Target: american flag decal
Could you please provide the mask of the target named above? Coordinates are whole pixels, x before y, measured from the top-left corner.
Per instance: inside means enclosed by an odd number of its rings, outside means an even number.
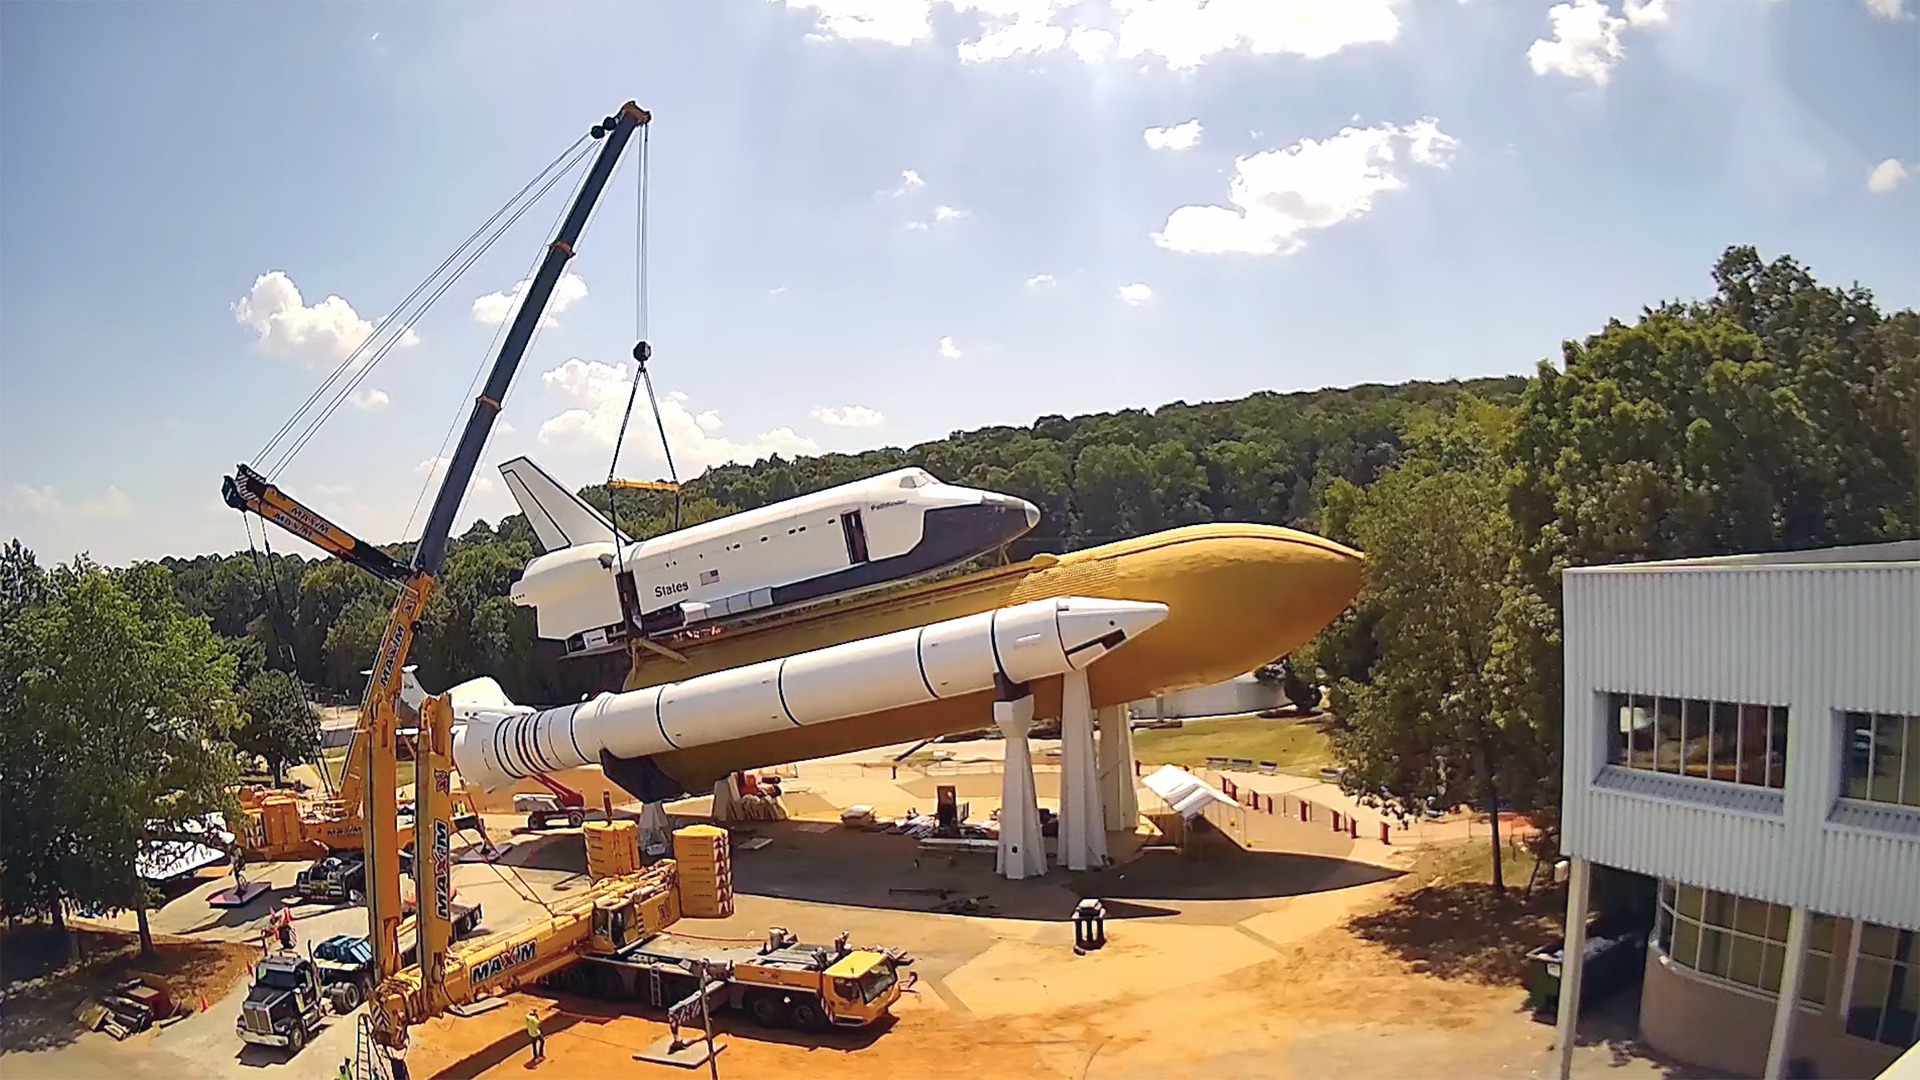
[[[703,586],[714,584],[719,580],[720,574],[718,570],[710,570],[701,572],[699,579],[699,584]]]

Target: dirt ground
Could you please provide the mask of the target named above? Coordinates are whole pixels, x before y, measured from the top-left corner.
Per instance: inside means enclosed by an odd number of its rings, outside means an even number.
[[[1232,836],[1200,831],[1183,850],[1155,843],[1152,834],[1113,838],[1115,866],[1007,883],[992,875],[993,855],[925,855],[911,838],[846,830],[827,820],[759,823],[734,829],[736,910],[728,920],[684,920],[679,933],[751,939],[778,925],[818,943],[847,931],[857,946],[897,945],[914,954],[914,984],[889,1021],[863,1032],[813,1037],[754,1028],[745,1018],[720,1014],[721,1075],[780,1077],[1474,1077],[1551,1075],[1552,1028],[1524,1011],[1518,976],[1524,951],[1557,935],[1559,894],[1495,903],[1485,885],[1486,847],[1391,849],[1276,815],[1249,815]],[[663,1017],[627,1004],[532,993],[473,1018],[440,1017],[415,1028],[408,1059],[415,1077],[697,1076],[631,1058],[667,1033]],[[36,1041],[28,1029],[9,1027],[0,1043],[0,1073],[8,1077],[327,1075],[351,1046],[352,1020],[338,1021],[299,1057],[267,1057],[233,1038],[237,982],[208,1014],[120,1043],[94,1032]],[[488,929],[505,928],[532,913],[516,896],[520,884],[551,894],[578,886],[583,861],[576,829],[515,836],[503,870],[465,863],[455,868],[460,893],[486,901]],[[241,942],[234,973],[242,970],[261,909],[214,918],[203,902],[211,880],[154,913],[156,930],[192,933],[197,952],[182,952],[177,970],[213,986],[223,975],[221,940]],[[1575,1075],[1621,1077],[1691,1075],[1641,1052],[1631,1041],[1633,1002],[1584,1019]],[[1075,956],[1068,914],[1084,896],[1102,897],[1108,909],[1106,948]],[[303,939],[347,929],[359,909],[296,910]],[[530,1068],[522,1016],[530,1005],[544,1016],[548,1059]],[[829,777],[811,789],[832,806],[862,793]],[[276,863],[260,872],[282,896],[296,865]],[[952,897],[977,901],[977,914],[943,914],[934,909]],[[17,1010],[19,984],[9,988],[4,1022],[35,1011]],[[1524,867],[1508,866],[1509,881],[1525,881]]]
[[[138,976],[156,977],[181,1009],[198,1009],[200,1001],[217,1002],[245,980],[259,950],[248,945],[154,933],[152,957],[141,958],[137,934],[76,921],[69,942],[49,926],[22,926],[7,934],[0,944],[0,984],[5,986],[6,1008],[0,1012],[0,1045],[11,1051],[37,1051],[68,1044],[77,1034],[69,1020],[74,1009],[90,995],[103,992],[117,982]]]
[[[1552,1028],[1525,1012],[1517,977],[1525,950],[1556,936],[1555,894],[1496,903],[1472,868],[1486,861],[1483,848],[1422,854],[1405,875],[1324,855],[1242,849],[1216,836],[1183,853],[1153,847],[1105,872],[1010,883],[991,878],[991,859],[913,862],[912,845],[901,838],[799,830],[789,823],[761,828],[773,843],[736,860],[742,898],[735,916],[702,933],[747,935],[773,922],[816,941],[848,928],[857,944],[900,944],[916,954],[916,982],[887,1025],[816,1039],[756,1028],[744,1018],[722,1015],[719,1072],[733,1076],[1154,1077],[1466,1077],[1550,1075]],[[528,993],[479,1018],[436,1020],[417,1030],[409,1060],[417,1077],[685,1076],[684,1070],[634,1061],[632,1055],[667,1033],[662,1018],[613,1003]],[[1575,1056],[1580,1076],[1686,1075],[1632,1046],[1630,1002],[1625,1021],[1601,1011]],[[1109,898],[1108,946],[1076,957],[1065,914],[1082,894]],[[891,891],[900,880],[917,889],[949,887],[987,898],[989,916],[926,914],[935,897]],[[546,1061],[531,1067],[522,1018],[528,1006],[540,1011],[548,1038]]]

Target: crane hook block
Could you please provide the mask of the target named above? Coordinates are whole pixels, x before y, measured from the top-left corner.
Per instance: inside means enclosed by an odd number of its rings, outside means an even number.
[[[650,344],[645,341],[640,341],[634,346],[632,354],[636,361],[643,365],[651,358],[652,353]]]

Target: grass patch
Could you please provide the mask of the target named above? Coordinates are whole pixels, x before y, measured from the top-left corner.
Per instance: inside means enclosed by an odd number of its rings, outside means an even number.
[[[319,762],[319,767],[323,770],[328,781],[337,789],[342,778],[347,749],[343,747],[323,750]],[[414,782],[415,764],[409,760],[403,760],[397,763],[397,787],[406,787]]]
[[[1312,771],[1332,762],[1327,739],[1315,720],[1267,719],[1249,716],[1204,720],[1188,720],[1183,727],[1139,730],[1133,733],[1135,757],[1147,765],[1174,764],[1187,767],[1203,766],[1209,756],[1277,762],[1281,768],[1291,771]]]

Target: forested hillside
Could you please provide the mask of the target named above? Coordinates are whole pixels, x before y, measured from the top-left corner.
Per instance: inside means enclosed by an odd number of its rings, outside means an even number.
[[[1333,686],[1333,747],[1352,790],[1407,812],[1466,802],[1536,811],[1550,845],[1558,795],[1560,726],[1560,572],[1565,566],[1913,538],[1920,533],[1920,314],[1881,312],[1867,289],[1823,286],[1789,256],[1767,262],[1741,246],[1715,263],[1713,296],[1658,304],[1568,343],[1532,377],[1357,387],[1066,418],[960,433],[915,447],[715,468],[685,486],[683,513],[688,524],[913,463],[943,478],[1024,496],[1043,508],[1041,526],[1011,554],[1066,550],[1198,521],[1248,520],[1300,526],[1365,550],[1369,579],[1357,603],[1292,662]],[[208,731],[238,722],[233,741],[277,760],[304,752],[306,727],[281,715],[289,695],[268,669],[295,669],[304,683],[338,695],[357,694],[387,614],[391,590],[348,564],[246,553],[163,560],[179,609],[205,618],[237,658],[237,703],[208,714]],[[429,689],[488,673],[520,702],[553,704],[619,677],[618,665],[557,661],[533,639],[534,615],[506,599],[510,582],[536,550],[524,519],[474,524],[455,544],[414,653]],[[36,731],[81,731],[92,722],[38,691],[81,662],[68,633],[109,604],[184,641],[181,620],[153,597],[155,566],[111,572],[81,564],[49,575],[16,543],[0,559],[0,683],[10,776],[45,758]],[[672,496],[621,492],[620,524],[648,536],[670,525]],[[168,645],[163,654],[197,671],[196,646]],[[606,490],[583,492],[604,510]]]
[[[1364,487],[1402,456],[1403,433],[1422,416],[1448,414],[1463,395],[1504,407],[1518,403],[1528,380],[1511,377],[1460,382],[1378,385],[1290,394],[1260,393],[1235,401],[1075,417],[1042,417],[1029,427],[983,428],[911,447],[717,467],[688,483],[682,492],[682,523],[690,524],[913,464],[945,479],[1026,497],[1043,509],[1040,527],[1010,550],[1015,559],[1040,551],[1062,551],[1195,522],[1241,520],[1306,526],[1320,493],[1337,480]],[[256,661],[286,667],[289,642],[302,679],[329,692],[357,693],[387,615],[392,590],[348,564],[242,553],[165,561],[188,608],[206,614],[219,634],[260,642]],[[572,699],[607,676],[601,665],[557,661],[534,643],[532,610],[513,606],[506,595],[515,574],[537,550],[524,518],[513,514],[493,526],[477,521],[455,544],[415,654],[424,685],[438,688],[478,674],[493,674],[517,701],[552,702]],[[672,526],[672,495],[622,491],[617,510],[622,527],[647,537]],[[593,485],[581,494],[606,510],[607,490]]]

